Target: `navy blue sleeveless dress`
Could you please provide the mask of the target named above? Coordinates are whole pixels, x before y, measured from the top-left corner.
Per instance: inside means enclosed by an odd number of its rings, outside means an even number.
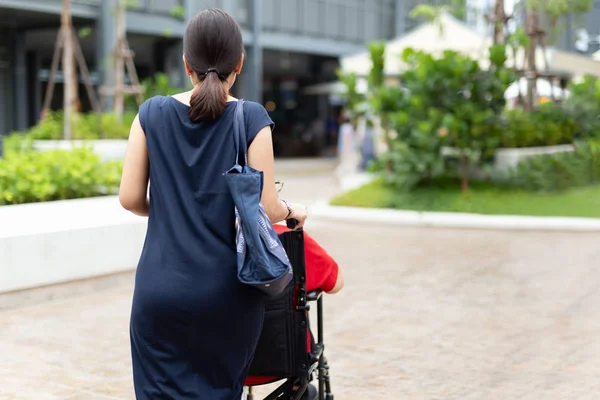
[[[188,117],[188,106],[171,97],[157,96],[148,100],[140,107],[139,118],[147,140],[150,170],[150,211],[146,238],[136,274],[130,325],[130,332],[135,393],[138,400],[179,399],[210,400],[237,400],[241,398],[245,378],[261,331],[264,314],[264,298],[259,291],[240,283],[237,278],[235,243],[234,205],[223,175],[234,163],[233,118],[235,103],[228,103],[224,114],[216,120],[194,123]],[[274,124],[261,104],[246,101],[244,108],[249,145],[262,128]]]

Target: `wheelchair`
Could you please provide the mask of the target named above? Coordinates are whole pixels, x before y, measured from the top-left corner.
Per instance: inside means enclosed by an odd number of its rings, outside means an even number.
[[[306,270],[304,246],[304,235],[301,229],[278,234],[293,267],[293,280],[283,293],[266,303],[263,328],[245,384],[248,388],[247,400],[255,400],[252,387],[286,380],[263,400],[300,400],[308,388],[309,383],[316,377],[318,381],[318,400],[333,400],[329,376],[329,367],[324,354],[323,331],[323,291],[306,292]],[[310,330],[308,314],[311,304],[317,302],[317,340],[315,341]]]

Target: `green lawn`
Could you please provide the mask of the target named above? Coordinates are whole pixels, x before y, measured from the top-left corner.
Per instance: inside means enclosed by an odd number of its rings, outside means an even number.
[[[472,185],[468,192],[462,193],[458,184],[439,184],[434,187],[420,187],[411,192],[406,193],[393,190],[387,187],[380,181],[375,181],[357,189],[346,193],[333,199],[330,204],[356,207],[389,208],[420,211],[459,212],[496,215],[558,216],[600,218],[600,186],[573,189],[566,192],[556,193],[538,193],[495,187],[488,184],[477,183]]]

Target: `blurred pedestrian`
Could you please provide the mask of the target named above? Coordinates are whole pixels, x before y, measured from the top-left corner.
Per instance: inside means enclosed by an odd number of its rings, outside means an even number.
[[[357,172],[358,164],[358,158],[355,131],[353,126],[346,112],[342,112],[340,119],[340,127],[338,139],[338,166],[336,169],[336,174],[339,179]]]
[[[371,161],[375,159],[375,142],[374,131],[372,127],[367,124],[365,127],[363,135],[361,142],[361,153],[360,168],[363,172],[367,170]]]

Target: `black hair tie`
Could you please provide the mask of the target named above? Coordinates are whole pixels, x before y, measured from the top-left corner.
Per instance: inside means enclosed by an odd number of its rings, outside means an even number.
[[[217,69],[213,68],[209,68],[204,74],[205,76],[209,74],[211,72],[215,72],[218,76],[222,76],[221,75],[218,71]]]

